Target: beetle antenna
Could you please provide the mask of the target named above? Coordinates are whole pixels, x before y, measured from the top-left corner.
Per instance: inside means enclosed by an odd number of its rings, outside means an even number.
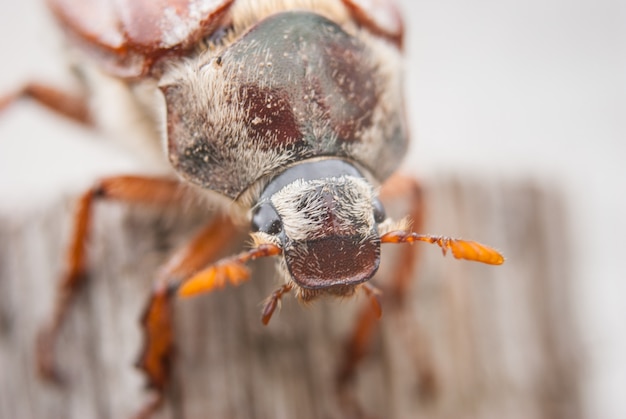
[[[391,231],[381,236],[381,243],[413,243],[419,241],[437,245],[441,248],[444,255],[450,250],[455,258],[479,262],[494,265],[499,265],[503,263],[505,259],[499,252],[492,248],[474,241],[469,241],[443,236],[435,236],[418,234],[413,232],[401,231]]]
[[[223,259],[196,273],[190,277],[179,282],[179,284],[175,284],[178,290],[178,295],[186,297],[204,293],[223,288],[227,282],[233,285],[238,285],[249,278],[250,274],[249,270],[244,264],[258,258],[278,255],[282,253],[282,249],[274,244],[264,243],[250,250],[235,256]]]

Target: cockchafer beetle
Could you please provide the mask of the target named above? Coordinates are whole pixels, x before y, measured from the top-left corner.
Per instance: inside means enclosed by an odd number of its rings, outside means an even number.
[[[261,317],[266,325],[284,293],[292,291],[303,302],[325,295],[349,296],[362,289],[371,299],[374,311],[381,315],[377,289],[366,282],[378,271],[381,243],[411,243],[422,240],[452,251],[454,257],[500,265],[504,260],[497,251],[475,242],[419,234],[408,229],[408,224],[387,219],[376,189],[382,184],[382,194],[404,196],[416,203],[419,191],[414,181],[395,173],[407,148],[408,136],[404,117],[401,56],[403,27],[398,10],[387,0],[163,0],[157,1],[49,0],[49,6],[73,45],[86,58],[79,64],[86,79],[115,80],[124,84],[151,127],[163,127],[161,139],[154,128],[142,154],[166,154],[167,178],[120,176],[103,179],[81,197],[75,219],[66,272],[60,286],[56,309],[51,323],[39,339],[39,367],[44,376],[55,377],[51,347],[77,287],[84,279],[87,241],[94,201],[104,199],[160,205],[190,193],[229,202],[228,211],[214,220],[160,270],[143,319],[145,346],[139,363],[159,396],[142,412],[145,417],[161,403],[172,353],[172,299],[177,295],[191,295],[210,291],[227,283],[237,284],[250,276],[244,263],[258,257],[279,256],[278,268],[284,284],[269,297]],[[0,110],[19,98],[29,97],[56,112],[86,125],[100,126],[98,115],[89,108],[90,97],[73,95],[42,84],[32,83],[0,100]],[[220,244],[229,238],[241,218],[252,224],[254,248],[239,255],[213,262]],[[395,281],[400,289],[410,274],[412,260],[408,251]],[[418,218],[419,208],[410,215]]]

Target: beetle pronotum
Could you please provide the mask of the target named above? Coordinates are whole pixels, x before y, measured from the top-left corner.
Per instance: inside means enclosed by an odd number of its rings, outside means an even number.
[[[142,152],[158,152],[169,177],[116,176],[102,180],[79,199],[65,277],[62,281],[53,320],[39,339],[40,370],[47,377],[55,377],[52,346],[77,285],[84,280],[87,242],[94,201],[105,199],[160,205],[176,200],[183,194],[202,195],[228,204],[228,213],[219,216],[161,268],[144,316],[145,345],[139,364],[159,396],[141,412],[146,416],[160,404],[167,384],[173,344],[171,317],[173,296],[206,293],[227,283],[237,284],[250,276],[244,264],[254,258],[276,256],[282,284],[268,299],[261,317],[267,324],[284,293],[292,292],[303,302],[325,295],[350,296],[363,289],[379,315],[378,291],[367,282],[378,271],[381,243],[432,242],[457,257],[496,265],[504,262],[499,252],[478,243],[411,232],[405,223],[387,218],[377,193],[402,194],[414,202],[418,193],[414,180],[395,174],[409,142],[404,118],[401,56],[403,28],[397,9],[386,0],[232,0],[90,1],[48,0],[51,10],[84,60],[78,63],[88,84],[91,79],[122,81],[154,130]],[[74,96],[42,84],[32,83],[0,100],[0,110],[19,98],[28,97],[78,122],[97,127],[100,120],[87,104],[99,91],[90,85],[92,97]],[[214,262],[219,244],[229,239],[240,219],[252,224],[253,248],[238,255]],[[410,274],[410,261],[398,275],[398,285]]]

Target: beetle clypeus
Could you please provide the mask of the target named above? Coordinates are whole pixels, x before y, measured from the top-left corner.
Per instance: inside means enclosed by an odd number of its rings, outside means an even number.
[[[160,270],[143,318],[145,345],[139,362],[157,396],[140,414],[147,417],[160,404],[168,381],[172,347],[172,299],[177,295],[203,294],[228,283],[237,284],[249,277],[245,262],[260,257],[276,256],[283,284],[267,299],[261,318],[267,324],[284,293],[293,292],[300,301],[309,301],[323,295],[350,296],[361,289],[369,296],[375,313],[381,315],[377,289],[367,282],[378,269],[381,243],[409,243],[425,241],[452,251],[454,257],[500,265],[504,260],[497,251],[474,242],[418,234],[409,230],[406,222],[394,222],[386,216],[376,188],[382,185],[382,194],[404,195],[415,204],[419,191],[414,181],[395,173],[407,147],[401,80],[402,22],[394,5],[385,0],[166,0],[155,1],[49,0],[51,10],[84,60],[79,63],[88,81],[94,77],[122,81],[154,127],[164,127],[162,139],[155,135],[142,153],[159,152],[171,177],[118,176],[101,180],[79,200],[66,273],[62,280],[52,323],[40,334],[38,363],[44,376],[55,377],[52,345],[78,284],[85,280],[86,245],[94,201],[105,199],[160,205],[176,200],[183,194],[204,194],[230,205]],[[70,119],[95,127],[99,125],[98,115],[89,109],[89,97],[74,96],[42,84],[32,83],[0,101],[0,110],[19,98],[29,97]],[[242,218],[252,225],[254,246],[244,253],[214,262],[219,243],[227,241]],[[397,288],[401,288],[411,272],[411,257],[398,273]]]

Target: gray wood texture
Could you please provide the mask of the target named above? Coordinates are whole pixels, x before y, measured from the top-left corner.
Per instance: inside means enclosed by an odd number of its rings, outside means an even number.
[[[360,366],[354,383],[339,393],[334,381],[347,337],[366,298],[324,300],[303,308],[289,294],[267,328],[260,323],[260,304],[277,285],[271,260],[252,263],[253,278],[242,286],[177,302],[178,355],[173,388],[157,418],[311,419],[358,418],[581,418],[581,347],[573,317],[566,214],[556,191],[527,182],[481,182],[450,177],[426,180],[426,232],[473,239],[500,249],[508,258],[504,266],[494,267],[442,257],[438,247],[418,244],[420,263],[405,304],[399,307],[383,299],[383,316],[369,353]],[[182,244],[205,219],[201,208],[161,212],[106,203],[98,205],[90,252],[91,277],[71,312],[58,343],[58,361],[67,383],[59,388],[40,381],[35,374],[34,341],[37,330],[51,313],[55,286],[68,236],[72,201],[68,199],[24,220],[10,217],[0,220],[0,418],[129,418],[150,396],[143,389],[142,375],[132,367],[140,347],[139,318],[155,271],[174,248]],[[386,245],[380,273],[373,282],[383,285],[394,269],[393,245]]]

